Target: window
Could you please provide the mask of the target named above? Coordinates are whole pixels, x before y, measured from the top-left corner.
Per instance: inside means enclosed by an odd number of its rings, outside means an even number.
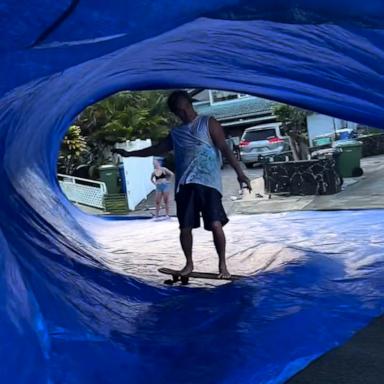
[[[198,93],[192,98],[194,99],[196,103],[209,103],[210,101],[209,91],[208,90],[204,90],[204,91]]]
[[[236,99],[238,98],[238,94],[233,92],[223,91],[213,90],[212,93],[212,101],[213,103],[231,100]]]
[[[267,140],[272,138],[276,138],[276,133],[275,129],[267,129],[263,130],[258,130],[245,132],[243,139],[243,140],[250,141],[256,141]]]
[[[348,122],[345,120],[340,120],[340,129],[344,129],[348,128]]]
[[[250,95],[242,93],[218,90],[212,90],[210,91],[211,99],[211,103],[214,104],[212,103],[224,102],[230,100],[235,100],[237,99],[250,97]]]

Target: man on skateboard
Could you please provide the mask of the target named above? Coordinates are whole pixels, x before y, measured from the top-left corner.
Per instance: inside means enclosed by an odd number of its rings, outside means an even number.
[[[229,163],[234,169],[241,187],[245,187],[251,190],[250,181],[241,168],[240,164],[226,144],[224,132],[219,122],[211,116],[198,116],[192,105],[192,101],[188,93],[184,91],[175,91],[168,97],[168,108],[181,120],[182,124],[172,129],[169,136],[156,145],[140,150],[128,152],[121,149],[113,149],[114,152],[126,157],[137,157],[158,156],[174,149],[176,169],[176,185],[175,198],[180,229],[180,241],[186,260],[186,265],[180,272],[181,276],[187,276],[193,271],[192,246],[193,241],[192,229],[200,227],[200,213],[202,214],[205,230],[212,231],[214,243],[219,259],[219,277],[228,278],[230,274],[227,269],[225,255],[226,241],[223,229],[228,220],[222,204],[221,160],[220,151],[227,158]]]

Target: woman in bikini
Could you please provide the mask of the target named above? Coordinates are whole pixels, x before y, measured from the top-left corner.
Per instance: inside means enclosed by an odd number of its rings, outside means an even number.
[[[160,165],[159,161],[154,160],[154,166],[155,168],[151,176],[151,181],[156,187],[156,194],[155,198],[156,206],[156,218],[158,218],[160,209],[161,200],[163,200],[165,206],[166,218],[169,218],[169,205],[170,183],[170,178],[175,175],[171,171],[164,167]]]

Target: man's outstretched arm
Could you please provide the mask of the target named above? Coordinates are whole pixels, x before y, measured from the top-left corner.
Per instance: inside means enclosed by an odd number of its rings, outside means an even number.
[[[218,121],[214,118],[210,118],[209,123],[209,129],[211,137],[213,141],[216,146],[222,153],[227,159],[229,163],[233,168],[236,172],[241,189],[244,183],[251,192],[251,186],[249,178],[246,176],[241,168],[240,164],[231,151],[228,146],[225,140],[225,135],[222,127]]]
[[[131,151],[127,151],[123,149],[115,148],[111,149],[112,153],[116,153],[124,157],[140,157],[159,156],[165,153],[171,151],[172,147],[170,136],[161,141],[157,144],[140,150]]]

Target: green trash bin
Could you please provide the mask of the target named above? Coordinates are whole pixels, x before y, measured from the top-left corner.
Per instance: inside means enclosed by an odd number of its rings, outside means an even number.
[[[121,192],[121,187],[119,181],[119,168],[111,164],[112,165],[103,165],[99,167],[100,181],[104,182],[106,185],[108,195],[109,194],[116,194]]]
[[[354,140],[342,140],[334,143],[334,147],[339,149],[341,152],[338,157],[336,161],[336,166],[339,173],[341,177],[355,177],[362,176],[363,171],[360,165],[360,161],[362,156],[362,143],[358,141]]]

